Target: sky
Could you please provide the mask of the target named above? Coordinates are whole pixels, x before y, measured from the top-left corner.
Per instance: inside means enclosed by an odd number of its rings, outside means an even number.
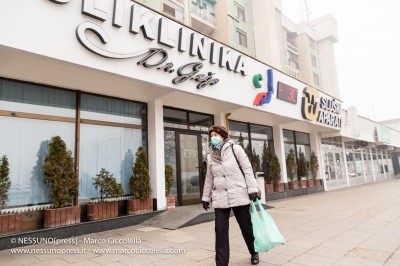
[[[307,0],[310,21],[330,13],[337,19],[338,42],[334,46],[340,95],[345,109],[351,106],[356,106],[360,115],[375,121],[379,121],[400,118],[400,0]],[[295,23],[306,20],[304,4],[305,0],[282,0],[283,13]]]

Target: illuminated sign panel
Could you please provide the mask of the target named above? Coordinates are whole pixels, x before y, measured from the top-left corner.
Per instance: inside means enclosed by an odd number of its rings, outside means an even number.
[[[286,101],[293,104],[297,104],[297,98],[298,90],[285,84],[281,82],[278,82],[277,98],[281,100]]]

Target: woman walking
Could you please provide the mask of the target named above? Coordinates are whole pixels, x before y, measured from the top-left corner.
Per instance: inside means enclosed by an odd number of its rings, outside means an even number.
[[[209,202],[212,201],[212,205],[215,211],[215,226],[216,240],[215,245],[217,266],[227,266],[229,262],[229,223],[230,211],[232,210],[239,225],[244,239],[251,257],[251,264],[255,265],[259,263],[259,257],[254,248],[254,238],[250,213],[249,211],[250,203],[250,199],[254,201],[260,197],[257,185],[250,162],[242,147],[234,144],[234,141],[228,138],[228,133],[225,127],[216,125],[210,127],[208,133],[211,139],[210,155],[208,157],[208,165],[202,199],[203,207],[206,211],[209,207]]]

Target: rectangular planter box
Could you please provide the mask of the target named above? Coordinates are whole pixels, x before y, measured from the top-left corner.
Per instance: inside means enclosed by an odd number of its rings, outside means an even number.
[[[73,206],[69,207],[65,207],[61,208],[49,209],[44,210],[44,227],[47,228],[63,226],[67,225],[76,224],[80,222],[80,206]]]
[[[0,235],[5,235],[10,234],[17,233],[21,231],[22,223],[22,216],[21,212],[16,214],[6,214],[0,215]]]
[[[315,186],[314,179],[311,179],[307,180],[307,187],[314,187]]]
[[[293,182],[288,182],[289,188],[291,190],[298,189],[299,187],[298,181],[291,181]]]
[[[315,181],[315,186],[321,186],[322,184],[321,179],[317,179],[313,180]]]
[[[265,191],[267,194],[274,193],[274,184],[265,184]]]
[[[284,185],[284,183],[276,183],[278,184],[274,184],[274,191],[277,192],[283,192],[285,190]]]
[[[92,204],[88,204],[87,207],[87,216],[88,220],[98,220],[111,218],[116,217],[118,217],[118,209],[119,205],[117,200],[112,202],[105,202]]]
[[[300,180],[299,183],[299,187],[302,188],[307,188],[307,180]]]
[[[176,205],[176,200],[175,196],[168,196],[166,197],[167,203],[167,209],[172,209],[176,207],[175,203]]]
[[[151,212],[153,211],[153,199],[147,199],[143,200],[135,199],[131,199],[127,201],[127,214],[137,214]]]

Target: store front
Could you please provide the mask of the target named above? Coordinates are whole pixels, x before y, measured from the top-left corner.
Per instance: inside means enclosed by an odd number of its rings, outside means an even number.
[[[0,19],[2,26],[14,21],[13,27],[4,27],[0,41],[0,76],[2,84],[0,98],[0,155],[9,154],[11,166],[12,197],[9,205],[37,204],[49,201],[40,176],[46,144],[53,135],[61,135],[74,155],[79,181],[79,205],[99,195],[92,185],[92,179],[101,168],[109,169],[125,189],[125,194],[129,195],[129,181],[137,147],[143,147],[147,152],[152,195],[158,210],[166,209],[165,184],[165,164],[171,164],[174,170],[174,182],[172,192],[176,197],[178,206],[200,203],[204,180],[206,155],[209,151],[208,129],[213,123],[229,127],[232,138],[239,143],[260,163],[264,143],[278,156],[281,168],[281,183],[287,184],[286,155],[292,147],[298,154],[303,151],[307,160],[314,151],[321,165],[318,176],[339,187],[343,180],[346,167],[353,167],[351,173],[365,180],[365,169],[360,173],[359,164],[369,160],[376,179],[387,177],[384,165],[382,177],[377,176],[381,168],[373,160],[387,160],[389,155],[377,150],[370,150],[370,157],[358,151],[347,151],[344,142],[358,140],[342,130],[345,126],[341,101],[210,38],[132,1],[95,1],[87,1],[85,6],[79,1],[19,1],[0,2],[0,10],[9,10]],[[333,140],[321,144],[321,138],[341,134],[347,137],[338,148]],[[393,131],[392,146],[400,147],[400,136]],[[19,20],[15,21],[15,14],[19,14]]]
[[[321,142],[321,146],[323,157],[323,177],[326,182],[326,189],[329,190],[351,186],[355,186],[382,181],[389,180],[395,177],[395,172],[392,159],[395,150],[399,142],[398,136],[399,132],[388,128],[382,128],[382,125],[365,118],[354,115],[354,106],[349,111],[345,111],[343,118],[346,122],[344,127],[339,132],[328,134],[322,134]],[[324,137],[324,135],[330,135],[330,137]]]

